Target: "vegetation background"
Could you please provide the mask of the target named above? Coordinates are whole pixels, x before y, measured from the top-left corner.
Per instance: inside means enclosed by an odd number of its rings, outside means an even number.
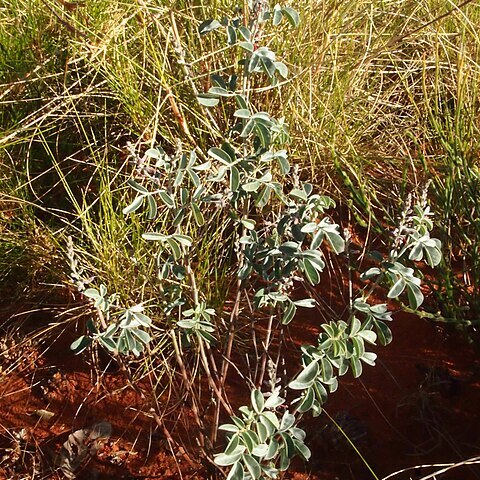
[[[74,255],[83,269],[123,300],[138,303],[160,296],[154,261],[141,264],[149,253],[149,245],[142,241],[143,225],[134,217],[127,222],[121,210],[133,199],[126,183],[132,172],[131,153],[159,145],[168,153],[195,148],[204,152],[222,140],[227,111],[205,111],[195,97],[210,87],[209,73],[228,70],[216,55],[225,47],[212,35],[201,40],[197,29],[202,20],[230,15],[237,6],[235,2],[182,0],[169,2],[142,0],[69,2],[64,0],[0,0],[0,293],[4,306],[18,305],[18,310],[54,309],[59,315],[55,322],[41,326],[42,336],[71,328],[85,312],[85,304],[73,305],[66,313],[61,301],[71,280],[72,258],[68,236],[74,239]],[[475,340],[480,314],[480,97],[480,6],[477,1],[397,0],[299,0],[295,6],[302,20],[295,32],[286,28],[281,35],[271,36],[271,45],[289,69],[290,77],[280,89],[257,89],[264,110],[286,117],[291,135],[290,158],[302,178],[338,201],[337,215],[369,245],[375,243],[386,228],[395,226],[406,196],[430,183],[430,202],[438,220],[436,234],[444,244],[444,261],[438,274],[425,276],[436,299],[424,316],[456,326]],[[214,306],[228,305],[233,248],[220,213],[210,210],[204,227],[191,222],[190,228],[198,239],[195,274],[197,285]],[[155,359],[162,356],[165,370],[175,352],[160,340],[131,375],[139,383],[151,371],[158,380],[164,375]],[[12,323],[5,323],[5,331],[11,332]],[[232,53],[231,66],[239,60]]]

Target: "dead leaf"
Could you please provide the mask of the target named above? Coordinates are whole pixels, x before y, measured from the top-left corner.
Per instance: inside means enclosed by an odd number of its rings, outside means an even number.
[[[63,445],[57,457],[55,464],[60,468],[67,478],[72,479],[76,477],[76,470],[82,465],[88,462],[97,452],[111,435],[112,431],[112,427],[110,423],[106,422],[95,424],[91,427],[78,430],[69,435],[68,439]]]
[[[36,410],[29,415],[35,415],[39,417],[40,419],[41,420],[48,421],[52,419],[55,415],[55,413],[42,409],[38,409],[40,410]]]

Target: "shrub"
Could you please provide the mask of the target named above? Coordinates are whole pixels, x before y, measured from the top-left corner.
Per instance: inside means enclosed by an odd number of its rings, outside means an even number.
[[[386,288],[387,298],[406,302],[414,312],[423,304],[420,269],[422,262],[434,268],[441,260],[441,242],[430,236],[433,224],[425,192],[418,198],[408,196],[394,233],[385,232],[390,239],[387,253],[371,252],[370,257],[374,265],[360,275],[364,283],[355,291],[351,288],[350,308],[344,318],[332,318],[320,325],[321,331],[316,344],[302,346],[302,362],[293,378],[277,378],[286,326],[295,321],[297,308],[315,308],[316,302],[309,289],[319,284],[329,255],[343,255],[348,261],[352,256],[350,232],[343,232],[330,214],[336,203],[303,180],[297,166],[291,164],[288,153],[289,135],[285,119],[262,110],[255,98],[263,92],[279,92],[287,82],[289,70],[273,50],[276,36],[297,27],[301,18],[295,10],[277,5],[271,9],[261,0],[233,18],[203,21],[198,34],[226,41],[225,58],[235,58],[234,68],[228,64],[209,72],[209,88],[195,96],[212,124],[225,125],[221,143],[205,152],[198,147],[186,152],[180,144],[176,152],[168,153],[158,144],[142,153],[131,151],[135,166],[134,176],[128,182],[134,196],[122,211],[131,221],[141,220],[145,227],[142,239],[152,244],[145,256],[135,259],[138,265],[156,263],[156,277],[162,297],[161,301],[146,301],[125,308],[125,301],[102,285],[88,288],[70,245],[71,273],[79,289],[93,304],[97,313],[88,324],[88,332],[71,345],[78,354],[96,342],[109,351],[122,363],[122,356],[151,355],[149,348],[158,333],[169,340],[198,428],[198,439],[204,461],[208,465],[218,444],[218,430],[227,432],[227,445],[212,459],[229,480],[248,478],[274,478],[287,469],[295,454],[307,461],[311,455],[300,427],[304,413],[320,414],[328,395],[337,389],[338,378],[351,371],[356,378],[362,374],[363,364],[375,365],[376,354],[367,349],[377,342],[386,346],[393,338],[387,323],[393,319],[387,303],[378,302],[374,294]],[[250,329],[255,352],[248,372],[243,372],[251,402],[234,413],[226,387],[234,357],[244,339],[244,327],[252,321],[241,316],[242,305],[253,305],[252,317],[263,311],[268,317],[266,332],[260,344],[255,326]],[[227,298],[234,300],[229,312],[218,306],[200,283],[203,271],[200,237],[211,231],[215,232],[214,241],[232,255],[225,261],[236,276]],[[200,410],[205,401],[191,383],[198,365],[205,377],[212,395],[213,421],[207,429]],[[299,283],[306,298],[298,299],[293,289]],[[227,118],[217,118],[212,109],[219,106]],[[220,424],[224,413],[231,415],[231,423]]]

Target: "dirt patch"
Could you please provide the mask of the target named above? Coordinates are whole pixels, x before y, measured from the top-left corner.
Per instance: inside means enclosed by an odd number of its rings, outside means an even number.
[[[392,325],[394,340],[389,346],[377,349],[379,357],[376,367],[365,369],[361,379],[343,378],[337,393],[332,395],[326,407],[327,412],[341,425],[349,436],[358,438],[355,444],[372,470],[380,478],[402,469],[419,465],[455,463],[480,454],[479,435],[480,418],[477,406],[480,398],[479,362],[474,350],[458,332],[449,332],[444,328],[409,315],[398,314]],[[314,468],[328,468],[341,479],[374,478],[359,456],[331,422],[322,428],[320,419],[311,437],[318,438],[319,455],[314,460]],[[453,471],[440,478],[480,478],[480,466],[473,466]],[[420,478],[435,469],[425,467],[394,477],[398,479]]]
[[[326,413],[315,419],[306,418],[307,441],[313,453],[311,463],[305,466],[298,462],[285,478],[321,480],[374,479],[370,469],[380,478],[404,468],[428,464],[458,462],[479,454],[480,402],[479,361],[473,347],[459,333],[410,315],[396,314],[392,327],[395,341],[387,347],[378,347],[379,360],[376,368],[366,367],[362,377],[356,380],[347,375],[341,378],[339,391],[331,395],[325,407]],[[71,432],[102,422],[111,423],[112,433],[99,452],[82,468],[77,479],[206,478],[201,469],[188,464],[180,451],[170,443],[152,417],[150,404],[127,385],[121,372],[106,368],[101,374],[94,374],[83,358],[74,356],[68,348],[71,338],[66,334],[46,351],[38,344],[9,336],[2,345],[0,391],[0,478],[11,479],[38,478],[66,478],[55,459]],[[318,332],[320,322],[317,314],[304,310],[289,333],[297,344],[313,340]],[[480,479],[480,466],[466,466],[438,478],[447,479]],[[396,480],[422,477],[432,472],[433,468],[423,467],[395,476]],[[174,429],[176,423],[173,419],[169,425]]]

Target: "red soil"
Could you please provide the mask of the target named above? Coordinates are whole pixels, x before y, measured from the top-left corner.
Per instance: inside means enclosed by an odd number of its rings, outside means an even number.
[[[307,441],[313,453],[311,463],[305,466],[297,462],[286,478],[328,480],[368,479],[374,478],[361,459],[328,418],[333,417],[341,424],[378,478],[404,468],[425,464],[458,462],[480,454],[480,384],[478,355],[459,333],[409,315],[395,314],[392,326],[394,340],[390,346],[377,348],[379,359],[376,367],[367,367],[359,380],[346,376],[341,378],[339,391],[331,395],[325,407],[328,413],[314,419],[305,418]],[[3,345],[4,355],[0,356],[0,477],[10,480],[29,478],[64,478],[62,472],[48,473],[45,469],[72,431],[106,420],[112,424],[113,433],[103,449],[76,478],[99,479],[204,478],[200,470],[193,469],[179,452],[171,449],[138,394],[127,387],[122,373],[104,373],[99,384],[82,357],[75,357],[68,348],[71,338],[62,338],[44,353],[39,345],[19,343],[22,347],[8,349]],[[296,343],[315,340],[319,321],[314,313],[302,310],[290,331]],[[458,468],[437,479],[480,479],[480,465]],[[419,479],[435,470],[426,466],[397,475],[394,480]],[[49,420],[38,417],[43,409],[55,415]],[[16,361],[21,363],[11,374],[7,369]]]

